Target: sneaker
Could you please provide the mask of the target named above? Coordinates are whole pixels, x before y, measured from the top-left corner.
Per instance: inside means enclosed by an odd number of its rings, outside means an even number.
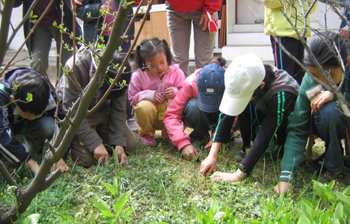
[[[153,136],[145,135],[146,136],[141,136],[140,138],[140,142],[145,145],[152,146],[156,146],[157,144],[157,143],[154,137]]]
[[[239,153],[235,155],[235,159],[237,162],[241,162],[245,156],[247,154],[243,151],[240,151]]]

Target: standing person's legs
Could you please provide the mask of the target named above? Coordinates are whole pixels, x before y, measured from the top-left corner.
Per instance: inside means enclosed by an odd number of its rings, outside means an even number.
[[[187,74],[189,58],[190,35],[191,33],[191,18],[188,18],[188,12],[179,12],[174,10],[168,5],[167,16],[167,20],[171,43],[171,49],[174,56],[175,63],[178,63],[183,72]]]
[[[212,58],[213,56],[214,44],[215,46],[216,33],[211,33],[207,30],[203,31],[202,29],[204,24],[200,24],[200,21],[202,13],[202,9],[201,9],[194,12],[191,12],[193,20],[194,40],[194,44],[195,62],[196,68],[201,68],[208,64]]]
[[[68,50],[63,46],[66,44],[70,47],[74,46],[73,45],[73,41],[65,34],[62,35],[63,40],[62,49],[61,62],[59,55],[60,57],[61,36],[60,32],[57,28],[53,27],[50,27],[50,30],[51,34],[55,40],[56,41],[57,57],[56,63],[57,67],[57,77],[59,73],[60,63],[64,66],[66,61],[72,56],[72,52]],[[60,78],[59,76],[58,78]]]
[[[192,133],[190,135],[191,141],[198,140],[202,140],[207,137],[209,136],[210,122],[208,118],[205,113],[200,110],[198,106],[198,99],[194,98],[191,98],[186,104],[184,109],[183,111],[184,115],[183,120],[184,118],[184,123],[193,129]]]
[[[41,24],[40,23],[34,32],[31,37],[31,49],[29,49],[31,58],[30,63],[30,67],[42,74],[45,75],[48,67],[48,63],[49,53],[51,45],[52,37],[50,32],[50,28],[44,25]]]
[[[276,41],[273,36],[270,36],[273,52],[275,64],[275,66],[286,71],[300,84],[304,76],[304,70],[296,63],[294,59],[291,58],[280,48],[278,43],[282,44],[287,51],[291,54],[298,59],[299,62],[303,62],[304,48],[300,40],[294,39],[296,38],[284,37],[276,37]]]
[[[340,109],[338,105],[334,101],[326,104],[321,107],[320,111],[313,113],[314,130],[321,139],[325,141],[325,147],[326,149],[324,155],[324,165],[327,170],[332,172],[335,171],[341,171],[344,166],[344,161],[343,157],[344,153],[342,148],[341,141],[345,136],[345,126],[346,122],[340,115],[336,108]]]

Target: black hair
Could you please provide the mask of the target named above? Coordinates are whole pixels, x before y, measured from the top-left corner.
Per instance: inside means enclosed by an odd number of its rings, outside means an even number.
[[[33,70],[25,70],[30,72],[25,72],[17,77],[11,84],[13,89],[13,96],[16,102],[17,106],[19,106],[22,111],[36,115],[39,115],[43,113],[49,101],[50,92],[50,88],[47,80],[41,75]],[[27,97],[31,95],[30,99]]]
[[[145,64],[145,60],[152,57],[161,52],[164,52],[166,56],[168,65],[170,66],[173,60],[173,58],[168,44],[165,40],[161,40],[157,38],[153,38],[151,39],[146,39],[141,42],[141,44],[137,46],[136,53],[136,60],[138,67],[142,69],[143,70],[147,67]]]
[[[265,76],[263,80],[263,81],[265,84],[263,88],[260,88],[260,86],[254,91],[253,95],[254,97],[258,97],[264,95],[264,94],[267,90],[272,82],[276,79],[275,71],[275,67],[269,64],[264,64],[265,72]]]
[[[324,32],[315,34],[308,39],[308,46],[315,57],[322,67],[337,67],[341,66],[338,55],[339,53],[345,66],[348,55],[346,44],[346,40],[343,37],[336,33],[332,32]],[[316,66],[312,60],[310,55],[305,49],[304,63],[309,66]]]

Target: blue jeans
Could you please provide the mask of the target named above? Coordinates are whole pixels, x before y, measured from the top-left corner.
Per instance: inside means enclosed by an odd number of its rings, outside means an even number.
[[[340,111],[340,107],[333,101],[322,106],[318,112],[313,113],[313,117],[314,131],[321,139],[325,141],[325,152],[323,155],[324,163],[324,167],[329,171],[334,172],[341,171],[344,167],[344,161],[343,157],[344,153],[341,142],[341,139],[345,139],[345,125],[347,121],[341,117],[338,111],[335,111],[337,107]]]
[[[198,106],[198,99],[194,98],[191,98],[186,104],[184,109],[183,112],[183,120],[186,126],[193,128],[193,130],[191,134],[190,133],[190,137],[192,141],[197,140],[202,140],[208,137],[209,135],[208,131],[209,131],[211,127],[216,125],[219,113],[207,113],[200,110]]]

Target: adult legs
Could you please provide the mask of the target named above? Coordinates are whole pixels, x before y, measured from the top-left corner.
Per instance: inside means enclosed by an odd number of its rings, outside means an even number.
[[[48,61],[52,38],[49,27],[41,24],[40,23],[32,35],[31,40],[31,48],[29,53],[30,53],[31,58],[30,63],[30,67],[39,72],[40,73],[45,75],[48,67]]]
[[[200,24],[200,21],[202,13],[202,9],[201,9],[194,12],[191,12],[193,20],[194,40],[194,44],[195,62],[196,68],[201,68],[208,64],[212,58],[213,56],[214,44],[215,46],[216,33],[211,33],[207,30],[204,31],[202,30],[203,24]]]
[[[304,47],[303,46],[300,40],[294,39],[296,38],[284,37],[276,37],[270,36],[270,40],[272,45],[273,52],[275,64],[275,66],[286,71],[291,75],[293,76],[296,81],[300,84],[304,76],[304,70],[290,57],[280,48],[278,43],[282,44],[287,51],[297,58],[299,62],[303,62]]]
[[[174,56],[175,63],[178,63],[183,72],[187,74],[188,65],[189,59],[189,48],[190,44],[191,24],[192,18],[190,17],[188,12],[179,12],[174,10],[168,5],[167,16],[167,20],[171,43],[171,49]]]

